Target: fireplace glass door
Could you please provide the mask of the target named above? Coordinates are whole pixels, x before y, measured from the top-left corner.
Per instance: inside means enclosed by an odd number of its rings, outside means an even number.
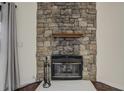
[[[72,63],[70,59],[69,63],[66,59],[66,61],[53,62],[52,65],[52,79],[62,79],[60,80],[65,79],[81,79],[82,77],[82,63],[79,61],[76,62],[72,61]]]

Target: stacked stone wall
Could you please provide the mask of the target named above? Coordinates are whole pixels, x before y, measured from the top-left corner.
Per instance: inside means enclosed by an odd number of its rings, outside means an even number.
[[[37,3],[37,80],[43,80],[43,65],[46,56],[49,56],[49,62],[51,62],[51,58],[50,60],[51,55],[55,54],[72,55],[82,55],[83,57],[83,79],[94,80],[96,80],[96,48],[97,50],[96,43],[96,3],[92,2],[88,3],[89,2],[72,3],[74,2],[68,3],[67,1],[66,3],[62,2],[55,3],[51,2],[53,3]],[[78,38],[53,38],[52,33],[56,33],[54,32],[64,32],[69,33],[76,32],[83,33],[83,36]]]

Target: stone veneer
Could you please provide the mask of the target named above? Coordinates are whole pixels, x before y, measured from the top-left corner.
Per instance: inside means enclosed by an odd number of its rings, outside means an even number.
[[[58,3],[53,2],[51,3],[37,3],[37,80],[43,80],[43,62],[45,61],[45,57],[48,56],[49,56],[49,63],[51,61],[50,56],[53,54],[61,54],[78,55],[82,55],[83,57],[83,79],[86,79],[95,81],[96,79],[96,3],[92,2],[88,3],[89,2],[83,2],[77,3],[69,2],[63,3],[65,2],[56,2]],[[69,32],[67,33],[74,32],[82,32],[84,35],[82,37],[76,38],[53,38],[52,35],[53,32]]]

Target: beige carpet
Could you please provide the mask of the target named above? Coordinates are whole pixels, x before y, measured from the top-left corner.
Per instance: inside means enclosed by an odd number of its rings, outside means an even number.
[[[51,81],[51,86],[48,88],[43,88],[43,82],[40,84],[36,90],[37,91],[96,91],[96,90],[92,83],[90,82],[92,81],[86,80],[63,80],[59,81],[61,80],[57,81],[59,80],[53,80],[55,81]]]

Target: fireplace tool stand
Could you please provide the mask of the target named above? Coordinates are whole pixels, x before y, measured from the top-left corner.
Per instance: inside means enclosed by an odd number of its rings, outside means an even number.
[[[50,70],[49,72],[50,63],[49,65],[48,60],[46,56],[46,61],[44,63],[44,79],[43,88],[49,88],[51,86],[50,79],[50,75],[49,77],[50,73]]]

